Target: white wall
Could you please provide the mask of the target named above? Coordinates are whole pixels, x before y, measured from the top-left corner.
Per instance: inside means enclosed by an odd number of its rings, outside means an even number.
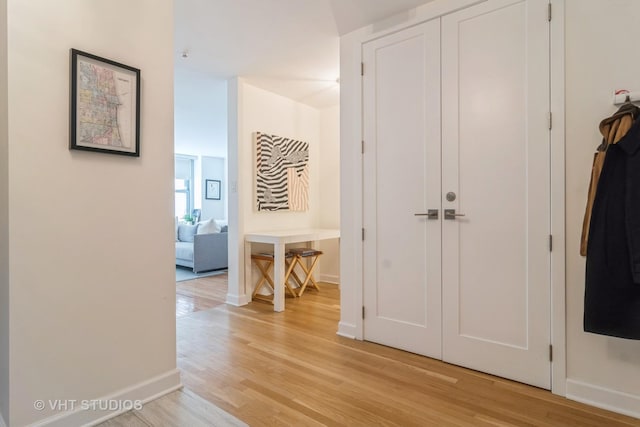
[[[94,2],[67,0],[64,6],[48,0],[8,0],[9,31],[9,195],[10,347],[10,425],[19,426],[61,414],[47,407],[42,412],[34,409],[35,399],[95,399],[110,396],[145,398],[180,385],[176,369],[174,249],[173,244],[173,93],[172,0],[154,0]],[[68,150],[69,51],[72,47],[140,68],[142,73],[141,120],[141,158],[137,158]],[[80,425],[104,413],[77,413],[57,425]]]
[[[202,172],[201,177],[201,185],[202,187],[201,198],[202,220],[213,218],[216,219],[227,219],[227,211],[226,204],[228,191],[227,190],[226,158],[202,156],[200,159]],[[206,179],[213,180],[217,180],[221,182],[221,187],[220,200],[216,200],[206,199]]]
[[[243,237],[245,233],[244,224],[244,210],[247,203],[244,192],[239,192],[242,183],[241,162],[247,150],[252,151],[244,143],[240,143],[240,137],[243,133],[243,115],[242,117],[245,84],[242,78],[235,77],[227,82],[228,94],[228,178],[229,182],[228,203],[229,226],[228,247],[228,288],[227,303],[235,305],[247,304],[250,300],[244,285],[244,252]]]
[[[583,399],[596,399],[594,387],[630,394],[627,399],[635,403],[635,416],[640,417],[640,341],[625,340],[585,333],[582,328],[585,260],[579,256],[579,242],[593,153],[601,139],[598,129],[599,122],[617,110],[612,103],[613,91],[619,89],[640,90],[640,56],[636,55],[640,31],[637,20],[640,15],[640,2],[633,0],[566,0],[566,203],[566,233],[567,343],[568,394]]]
[[[10,387],[9,380],[9,311],[10,307],[9,292],[9,229],[8,206],[8,170],[7,85],[7,5],[6,0],[0,0],[0,7],[0,427],[3,423],[3,417],[8,421],[10,413],[9,408]]]
[[[340,273],[341,283],[340,290],[341,318],[338,329],[338,334],[347,337],[363,339],[362,329],[361,308],[363,304],[362,293],[362,246],[361,239],[362,217],[362,173],[361,142],[362,138],[361,127],[361,83],[360,79],[361,47],[359,41],[370,31],[362,30],[341,37],[340,68],[341,83],[340,92],[340,174],[341,178],[340,195],[340,222],[341,230]]]
[[[243,106],[243,126],[239,141],[247,146],[246,155],[241,160],[242,182],[246,184],[241,189],[248,203],[245,212],[245,231],[286,229],[291,228],[304,228],[317,226],[320,215],[319,203],[320,197],[319,185],[320,145],[320,114],[316,109],[245,83]],[[255,183],[255,173],[256,153],[252,134],[257,131],[309,142],[310,197],[309,202],[309,210],[305,212],[258,212],[256,208]]]
[[[320,215],[320,176],[319,172],[320,158],[320,114],[316,109],[250,85],[240,78],[229,80],[229,180],[230,184],[229,215],[230,222],[229,265],[230,269],[228,302],[232,304],[247,304],[250,290],[244,290],[244,234],[253,231],[318,227]],[[257,212],[255,200],[255,150],[252,134],[257,131],[268,133],[309,142],[310,158],[310,193],[309,208],[308,212]]]
[[[340,107],[337,106],[320,110],[320,139],[321,143],[320,150],[320,200],[319,207],[320,211],[319,226],[323,228],[340,228]],[[319,268],[320,280],[335,283],[340,283],[339,271],[340,263],[339,239],[320,241],[320,248],[324,253],[321,259]]]
[[[178,64],[175,71],[175,152],[179,153],[202,156],[220,157],[227,158],[227,83],[223,80],[216,80],[203,74],[187,70],[184,65]],[[178,61],[186,61],[180,57]]]

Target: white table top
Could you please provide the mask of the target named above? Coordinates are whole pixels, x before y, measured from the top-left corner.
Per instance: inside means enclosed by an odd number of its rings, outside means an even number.
[[[284,230],[258,231],[245,234],[245,242],[261,243],[282,244],[331,239],[340,237],[340,229],[330,229],[310,228],[308,229]]]

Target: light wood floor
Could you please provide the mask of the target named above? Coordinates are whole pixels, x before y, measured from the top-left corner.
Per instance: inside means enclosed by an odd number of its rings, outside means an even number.
[[[179,318],[197,311],[209,309],[225,303],[228,277],[226,273],[222,275],[212,276],[185,281],[180,282],[176,282],[176,317]]]
[[[255,302],[243,307],[234,307],[223,304],[226,291],[226,275],[178,283],[178,365],[186,388],[252,426],[510,426],[640,426],[639,420],[573,402],[539,389],[450,365],[431,359],[370,343],[341,338],[336,335],[339,312],[339,291],[335,285],[323,285],[322,292],[309,291],[300,299],[287,299],[285,313],[274,313],[270,304]],[[181,298],[192,298],[188,310],[181,306]]]
[[[246,427],[246,424],[188,390],[181,390],[169,394],[146,404],[139,410],[131,411],[100,424],[99,427],[208,427],[214,426],[221,427]]]

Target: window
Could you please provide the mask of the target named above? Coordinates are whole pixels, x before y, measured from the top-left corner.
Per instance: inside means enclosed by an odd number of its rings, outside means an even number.
[[[183,218],[186,214],[191,212],[190,201],[189,180],[181,179],[175,179],[175,217]]]
[[[175,197],[174,201],[175,205],[175,216],[182,218],[186,215],[190,215],[194,207],[193,181],[194,175],[194,161],[192,157],[177,155],[175,157]]]

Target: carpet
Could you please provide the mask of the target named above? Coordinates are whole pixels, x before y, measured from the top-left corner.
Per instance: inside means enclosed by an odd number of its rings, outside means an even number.
[[[176,265],[176,282],[191,280],[203,277],[213,276],[227,273],[227,269],[218,270],[199,273],[195,273],[189,268],[181,267]]]

